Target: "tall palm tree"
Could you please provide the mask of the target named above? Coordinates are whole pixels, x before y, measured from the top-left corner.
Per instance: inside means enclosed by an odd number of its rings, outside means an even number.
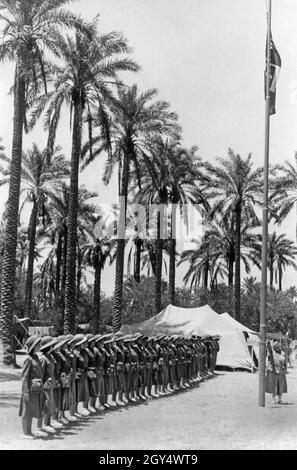
[[[54,280],[54,290],[57,300],[60,300],[63,308],[64,304],[66,277],[66,269],[67,255],[68,237],[67,220],[69,208],[69,187],[63,184],[60,194],[53,195],[48,206],[49,224],[47,231],[47,235],[50,245],[54,245],[50,251],[44,265],[44,272],[48,277],[48,271],[53,269],[54,265],[55,272],[53,276]],[[80,187],[78,197],[78,219],[76,243],[80,236],[84,238],[92,232],[92,225],[95,211],[95,206],[89,201],[98,196],[97,193],[87,191],[84,187]]]
[[[64,103],[70,104],[71,109],[72,133],[72,146],[69,208],[67,220],[67,228],[68,234],[65,297],[65,318],[64,327],[65,333],[73,332],[75,327],[76,299],[76,250],[77,226],[79,165],[82,149],[82,130],[84,122],[88,123],[89,138],[92,142],[92,130],[94,113],[96,114],[101,133],[106,137],[106,141],[109,142],[109,118],[106,105],[108,100],[112,100],[112,94],[109,81],[117,81],[117,73],[123,71],[138,71],[138,66],[130,59],[122,55],[130,52],[126,41],[120,34],[114,33],[97,36],[96,30],[97,22],[96,17],[88,35],[77,32],[74,39],[69,37],[65,40],[61,40],[59,46],[59,52],[65,64],[61,67],[53,67],[55,92],[50,98],[47,114],[47,124],[49,131],[48,151],[50,157],[52,146],[54,141],[62,107]],[[33,113],[33,119],[41,113],[43,102]],[[90,145],[90,154],[92,154],[92,145]]]
[[[118,98],[114,102],[112,109],[111,136],[111,150],[106,167],[105,180],[108,184],[116,164],[119,168],[119,187],[120,207],[116,262],[116,273],[114,295],[113,320],[113,328],[116,332],[121,326],[122,301],[125,249],[126,243],[125,236],[128,190],[131,179],[130,171],[133,166],[137,174],[137,181],[141,184],[140,162],[144,161],[147,166],[151,166],[150,147],[153,140],[162,135],[170,135],[175,136],[181,130],[177,124],[177,115],[169,111],[168,103],[161,101],[153,101],[157,94],[157,90],[153,89],[140,93],[136,85],[129,87],[118,85]],[[107,149],[107,143],[105,138],[102,136],[97,139],[97,146],[92,155],[84,162],[87,164],[103,151]]]
[[[61,190],[61,185],[63,181],[69,174],[69,164],[65,160],[64,156],[60,154],[60,147],[57,147],[54,151],[53,157],[49,165],[47,158],[47,154],[46,150],[42,152],[38,149],[37,145],[33,144],[32,150],[28,150],[22,157],[21,187],[20,196],[25,195],[20,212],[26,203],[32,204],[31,212],[28,229],[29,250],[26,282],[25,301],[25,316],[30,317],[32,302],[33,273],[34,269],[34,257],[36,246],[36,233],[39,217],[42,217],[43,225],[43,230],[45,230],[47,208],[47,204],[57,192]],[[6,169],[0,171],[4,177],[0,183],[0,185],[8,183],[10,178],[10,167],[11,161],[6,157],[0,156],[0,160],[5,161],[8,165]]]
[[[179,264],[188,263],[190,264],[184,279],[185,284],[190,282],[191,287],[197,289],[202,281],[204,288],[213,287],[219,275],[222,278],[228,277],[228,283],[229,287],[233,287],[234,270],[233,271],[235,247],[235,240],[234,217],[232,215],[228,220],[225,216],[221,221],[217,216],[205,230],[203,238],[200,242],[196,242],[196,247],[186,250],[181,254],[181,258]],[[249,274],[251,261],[258,265],[258,261],[253,251],[257,245],[257,236],[251,230],[249,221],[244,221],[241,227],[241,260],[245,267],[245,271]]]
[[[175,299],[175,278],[177,210],[178,206],[183,213],[184,221],[187,225],[188,219],[188,204],[193,208],[194,204],[203,204],[203,208],[204,212],[210,208],[203,191],[207,179],[201,170],[203,165],[201,160],[196,154],[197,148],[193,147],[189,150],[182,147],[179,141],[166,139],[167,140],[157,139],[152,145],[152,152],[153,158],[151,167],[149,172],[144,170],[142,172],[142,189],[140,193],[141,200],[148,204],[159,204],[160,209],[164,211],[166,205],[168,208],[168,216],[169,220],[168,229],[168,233],[164,232],[165,237],[168,236],[167,244],[169,255],[169,302],[174,305]],[[160,220],[158,219],[156,235],[157,239],[157,247],[162,246],[156,253],[156,275],[155,308],[156,312],[160,310],[161,300],[161,282],[162,272],[160,268],[162,261],[162,253],[164,246],[164,241],[160,231]],[[158,211],[158,217],[162,220],[162,216]]]
[[[274,168],[274,178],[272,179],[271,186],[272,189],[270,197],[271,214],[279,226],[296,206],[297,202],[297,151],[294,157],[294,164],[287,160],[284,165],[276,165]],[[297,222],[296,224],[296,239],[297,237]]]
[[[0,0],[0,6],[1,11],[0,20],[2,24],[1,32],[0,61],[10,60],[15,62],[14,97],[13,133],[12,142],[11,173],[10,179],[6,221],[5,244],[3,259],[3,273],[1,301],[1,335],[4,347],[4,363],[8,365],[15,362],[13,347],[13,307],[15,276],[16,254],[19,205],[23,132],[25,122],[25,116],[27,93],[31,85],[37,84],[37,76],[41,76],[46,89],[45,62],[45,51],[56,53],[56,47],[60,41],[62,28],[84,27],[82,21],[74,14],[67,11],[62,7],[71,2],[67,0],[44,1],[40,0],[23,1],[13,0]]]
[[[295,260],[297,253],[297,248],[294,243],[294,242],[286,238],[285,234],[278,235],[275,231],[268,236],[267,259],[270,276],[270,288],[273,289],[274,279],[278,282],[278,287],[279,291],[282,291],[282,282],[284,270],[288,267],[293,267],[296,271],[297,265],[294,260]],[[258,266],[260,269],[261,265],[262,239],[261,235],[258,235],[258,244],[255,245],[254,250],[254,258],[256,263],[258,259]]]
[[[214,166],[208,163],[204,164],[211,179],[211,186],[217,193],[217,201],[214,205],[213,212],[219,211],[227,216],[233,212],[235,219],[235,305],[235,318],[240,321],[240,307],[241,273],[240,265],[241,257],[241,229],[242,219],[246,217],[250,219],[252,223],[258,220],[255,210],[255,206],[261,204],[262,198],[262,188],[261,177],[263,172],[262,168],[253,169],[252,155],[250,153],[245,160],[238,154],[229,149],[228,154],[228,159],[217,158],[219,166]]]
[[[93,304],[93,316],[92,325],[94,333],[98,333],[99,329],[100,319],[101,285],[101,281],[102,271],[108,258],[112,259],[111,258],[111,253],[114,246],[114,241],[110,241],[106,236],[102,236],[102,238],[97,238],[94,234],[92,242],[85,244],[82,249],[83,257],[87,262],[94,270]]]

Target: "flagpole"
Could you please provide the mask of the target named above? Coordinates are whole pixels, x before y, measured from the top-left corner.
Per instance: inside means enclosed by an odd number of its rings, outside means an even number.
[[[271,37],[271,0],[268,0],[267,23],[267,51],[266,55],[267,59],[266,80],[266,95],[265,99],[266,103],[265,110],[265,138],[264,161],[264,191],[263,204],[262,227],[262,260],[261,283],[261,299],[260,322],[260,336],[259,359],[259,387],[258,402],[259,406],[265,407],[265,380],[266,358],[266,309],[267,287],[267,252],[268,230],[268,185],[269,163],[269,148],[270,126],[270,92],[269,94],[270,82],[271,54],[270,55]]]

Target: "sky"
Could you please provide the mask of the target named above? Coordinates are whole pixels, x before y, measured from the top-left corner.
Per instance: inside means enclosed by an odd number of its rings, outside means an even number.
[[[264,82],[266,19],[266,0],[83,0],[72,3],[72,10],[90,20],[100,12],[99,30],[104,33],[115,30],[123,33],[133,50],[133,56],[142,68],[137,74],[123,74],[122,78],[129,84],[137,83],[140,89],[157,88],[161,99],[170,102],[172,109],[178,113],[183,130],[184,145],[189,146],[198,145],[200,156],[213,163],[216,157],[226,157],[229,146],[243,157],[252,152],[255,166],[263,166],[264,150]],[[272,36],[283,61],[277,88],[276,106],[277,114],[271,117],[270,164],[282,163],[286,160],[292,161],[297,147],[297,4],[296,0],[272,0]],[[12,97],[7,95],[13,80],[13,66],[9,64],[0,65],[0,136],[9,156],[12,136]],[[98,203],[112,202],[116,193],[116,184],[115,180],[106,188],[101,181],[105,158],[99,158],[80,175],[80,182],[99,194]],[[69,157],[71,138],[67,109],[56,140],[63,148],[65,155]],[[296,239],[296,214],[292,213],[277,231],[285,234],[292,240]],[[39,125],[24,141],[24,148],[28,148],[34,140],[42,149],[46,143],[46,135]],[[112,293],[114,268],[106,267],[103,279],[103,290],[108,294]],[[284,288],[296,284],[297,272],[288,269],[284,277]],[[7,188],[0,189],[0,211],[2,211],[7,195]],[[179,268],[177,274],[177,283],[181,285],[185,269]],[[256,269],[253,273],[260,279],[260,272]]]

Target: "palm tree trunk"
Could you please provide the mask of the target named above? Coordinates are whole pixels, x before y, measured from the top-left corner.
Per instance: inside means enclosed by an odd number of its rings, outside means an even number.
[[[64,233],[63,252],[62,271],[61,287],[62,295],[63,299],[65,297],[65,293],[66,277],[66,267],[67,251],[67,247],[68,233],[67,226],[65,226],[64,229]]]
[[[233,262],[229,257],[228,264],[228,285],[229,287],[233,286],[234,269]]]
[[[140,270],[141,256],[141,252],[142,248],[143,240],[142,240],[138,238],[135,241],[136,249],[134,263],[134,277],[135,281],[139,283],[140,281]]]
[[[101,285],[101,264],[97,263],[95,270],[94,283],[93,303],[94,311],[93,326],[94,334],[96,334],[99,332],[100,316],[100,307]]]
[[[76,292],[77,298],[77,302],[79,302],[81,289],[81,285],[82,271],[80,266],[78,266],[77,271],[77,294]]]
[[[148,246],[149,258],[152,270],[153,276],[157,275],[156,274],[156,251],[153,246],[150,245]]]
[[[59,230],[58,237],[56,252],[56,285],[55,287],[57,295],[60,291],[61,275],[62,250],[63,242],[63,237],[61,232]]]
[[[209,270],[209,260],[207,260],[205,264],[203,276],[203,278],[204,287],[207,291],[208,288],[208,284]]]
[[[115,285],[114,292],[113,319],[112,323],[114,332],[118,331],[121,327],[122,321],[122,295],[123,285],[124,267],[125,245],[126,245],[125,238],[126,219],[128,187],[129,179],[129,163],[130,159],[127,152],[124,156],[120,196],[120,215],[119,220],[118,235],[116,259]]]
[[[279,291],[282,291],[282,268],[280,265],[278,269],[279,273]]]
[[[28,265],[26,281],[25,302],[25,316],[31,318],[32,301],[32,297],[33,277],[34,269],[35,247],[36,233],[36,229],[38,210],[38,206],[35,200],[33,206],[33,207],[30,219],[29,226],[28,234],[29,238],[29,244]]]
[[[241,273],[240,269],[241,255],[241,207],[239,203],[235,210],[235,317],[237,321],[240,321],[241,297],[240,299],[241,293]]]
[[[233,286],[234,274],[234,256],[235,258],[234,251],[234,244],[233,247],[230,248],[230,251],[228,255],[228,286],[231,287]]]
[[[81,150],[81,139],[82,117],[82,105],[78,97],[74,102],[73,136],[72,143],[71,169],[70,182],[69,207],[67,221],[68,236],[67,245],[66,268],[65,298],[64,319],[64,334],[74,333],[75,329],[75,321],[77,309],[76,300],[76,258],[77,234],[78,193],[79,165]]]
[[[154,308],[155,314],[159,313],[161,309],[162,295],[162,272],[163,254],[163,250],[165,230],[165,213],[164,208],[165,199],[164,195],[160,192],[159,201],[159,205],[157,219],[157,243],[156,248],[155,281],[155,297]]]
[[[15,364],[15,356],[13,336],[13,306],[15,286],[15,278],[16,256],[20,189],[23,130],[25,107],[25,83],[19,72],[18,64],[16,68],[14,103],[13,131],[12,150],[10,173],[9,192],[6,210],[6,224],[2,274],[1,299],[1,305],[0,328],[3,351],[3,364],[8,365]]]
[[[169,301],[171,305],[175,305],[175,265],[176,243],[176,211],[177,207],[175,203],[172,204],[171,221],[171,231],[169,251],[169,258],[170,256],[169,265]]]
[[[270,289],[274,288],[273,287],[273,262],[274,261],[270,260],[269,265],[270,282]]]

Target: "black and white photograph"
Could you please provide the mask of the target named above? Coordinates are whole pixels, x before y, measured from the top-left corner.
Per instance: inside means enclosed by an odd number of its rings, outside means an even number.
[[[97,463],[132,469],[138,464],[199,466],[199,451],[297,450],[297,0],[0,0],[0,451],[95,451]]]

